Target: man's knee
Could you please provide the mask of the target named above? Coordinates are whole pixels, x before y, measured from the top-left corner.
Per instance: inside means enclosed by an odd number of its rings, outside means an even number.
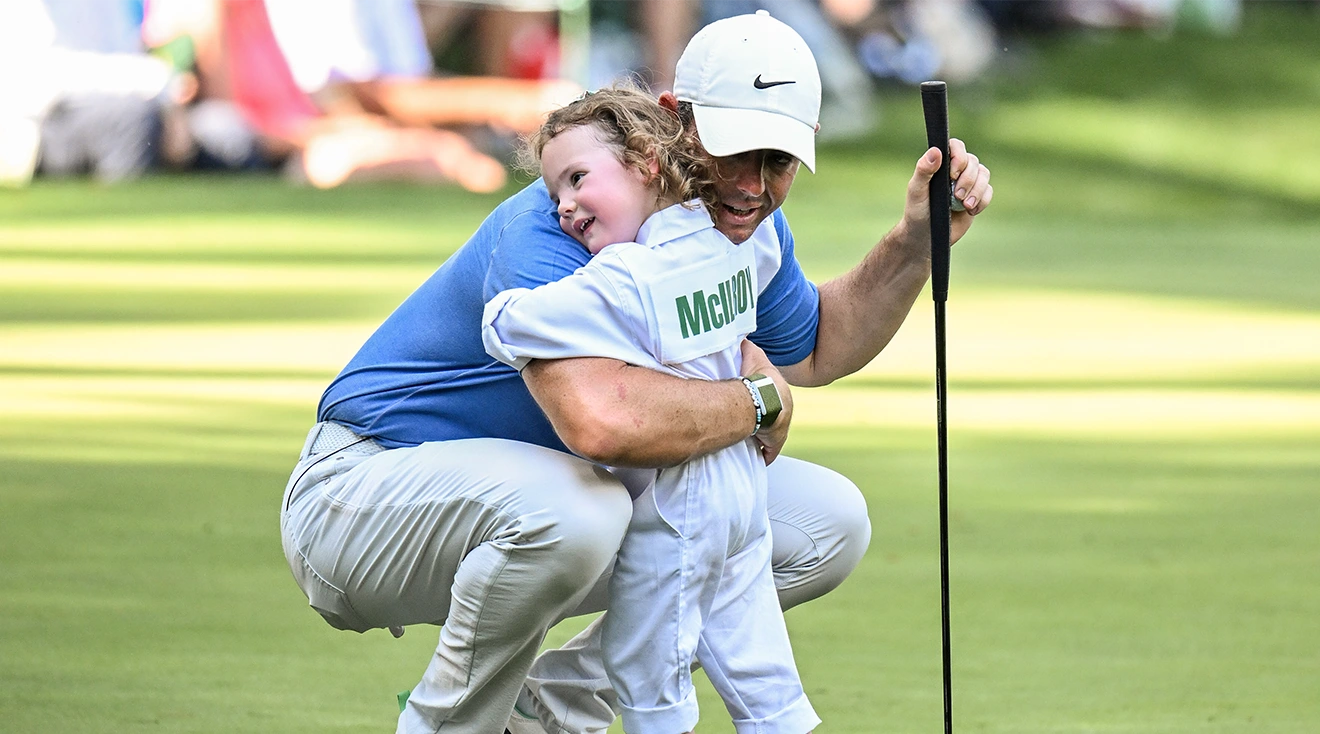
[[[864,496],[852,481],[830,469],[788,457],[782,457],[771,466],[770,485],[770,512],[774,530],[773,568],[782,606],[786,609],[829,592],[841,584],[859,564],[869,546],[871,528]]]
[[[577,599],[586,594],[613,562],[631,517],[632,506],[630,496],[616,478],[593,465],[571,491],[556,493],[564,499],[548,509],[552,516],[551,540],[543,547],[544,591],[551,596]]]
[[[835,516],[839,530],[833,550],[833,561],[836,587],[859,565],[869,546],[872,533],[872,529],[865,500],[859,488],[847,481],[847,491],[839,498]]]
[[[815,539],[823,593],[837,587],[856,569],[868,549],[872,531],[865,499],[860,490],[853,482],[842,475],[822,467],[830,476],[828,482],[820,475],[817,486],[817,509],[822,518]]]

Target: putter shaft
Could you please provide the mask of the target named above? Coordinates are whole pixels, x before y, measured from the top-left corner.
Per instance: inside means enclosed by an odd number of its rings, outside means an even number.
[[[952,707],[948,540],[947,455],[947,392],[945,315],[949,278],[951,223],[949,139],[946,84],[941,81],[929,81],[920,86],[929,147],[937,147],[942,153],[940,169],[931,179],[928,189],[931,233],[932,294],[935,304],[936,379],[938,452],[942,649],[945,734],[952,734]]]

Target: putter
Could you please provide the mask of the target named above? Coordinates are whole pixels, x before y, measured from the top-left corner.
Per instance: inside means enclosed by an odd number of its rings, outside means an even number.
[[[952,711],[948,543],[947,452],[947,423],[946,400],[947,396],[945,312],[949,282],[951,207],[947,89],[944,81],[929,81],[921,84],[921,94],[929,147],[938,147],[942,154],[940,169],[931,180],[929,186],[931,241],[932,292],[935,310],[936,381],[940,551],[944,725],[945,734],[952,733]]]

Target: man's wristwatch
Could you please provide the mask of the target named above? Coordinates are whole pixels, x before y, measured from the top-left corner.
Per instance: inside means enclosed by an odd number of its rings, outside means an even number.
[[[772,426],[782,410],[782,402],[777,387],[772,378],[758,373],[741,378],[751,394],[756,410],[756,423],[753,433],[759,432],[762,428]]]

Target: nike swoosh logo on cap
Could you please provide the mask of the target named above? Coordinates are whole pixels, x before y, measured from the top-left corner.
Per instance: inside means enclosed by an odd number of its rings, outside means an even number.
[[[758,89],[765,89],[781,85],[791,84],[795,83],[795,80],[791,80],[770,82],[763,82],[759,74],[754,81],[754,87]]]

